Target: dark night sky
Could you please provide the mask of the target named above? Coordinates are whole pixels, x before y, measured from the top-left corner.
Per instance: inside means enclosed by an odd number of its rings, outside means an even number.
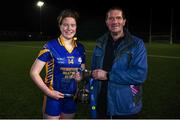
[[[132,2],[132,0],[88,0],[90,1],[84,0],[44,0],[45,4],[42,9],[41,14],[42,29],[45,34],[50,35],[56,35],[58,32],[57,23],[56,19],[60,12],[64,9],[68,8],[73,9],[79,12],[80,16],[80,20],[78,26],[78,31],[90,32],[92,31],[100,34],[106,30],[104,21],[105,13],[108,8],[112,6],[120,6],[125,9],[128,22],[128,26],[132,31],[136,31],[137,34],[142,33],[148,32],[149,28],[150,8],[152,8],[153,12],[153,24],[152,28],[154,32],[168,32],[170,27],[170,12],[171,8],[175,7],[175,3],[165,3],[163,0],[163,6],[159,4],[154,1],[145,1],[140,3],[136,0],[136,2]],[[0,12],[1,16],[0,25],[0,31],[18,31],[37,32],[39,31],[40,15],[40,9],[36,5],[36,0],[29,0],[23,2],[16,0],[10,2],[8,1],[4,2],[0,4]],[[178,11],[180,11],[178,8],[174,8],[174,23],[176,27],[174,31],[177,33],[179,30],[180,25],[179,24]]]

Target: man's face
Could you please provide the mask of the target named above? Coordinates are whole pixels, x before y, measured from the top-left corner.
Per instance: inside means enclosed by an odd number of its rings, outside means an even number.
[[[122,11],[118,10],[112,10],[108,12],[107,21],[106,19],[106,24],[108,28],[110,31],[110,32],[114,33],[118,33],[122,31],[123,31],[123,27],[125,26],[126,19],[123,19]]]

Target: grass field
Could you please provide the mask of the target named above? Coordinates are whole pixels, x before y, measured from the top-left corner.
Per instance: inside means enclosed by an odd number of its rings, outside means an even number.
[[[0,118],[42,118],[42,114],[41,110],[43,94],[35,85],[32,81],[29,76],[29,70],[39,51],[42,47],[45,42],[27,41],[29,42],[0,42],[0,90]],[[147,45],[148,57],[148,76],[147,80],[144,85],[143,90],[143,109],[140,114],[140,118],[180,118],[180,96],[178,91],[180,91],[180,78],[179,74],[180,66],[180,45],[156,44]],[[89,113],[88,105],[84,104],[79,104],[78,110],[76,118],[90,118]],[[84,44],[87,51],[87,64],[89,69],[90,63],[90,57],[94,46],[94,42],[81,42]],[[42,76],[44,75],[42,72]]]

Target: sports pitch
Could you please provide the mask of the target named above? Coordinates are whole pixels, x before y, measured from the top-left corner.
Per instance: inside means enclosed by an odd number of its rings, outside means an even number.
[[[45,42],[25,41],[27,42],[0,42],[0,91],[0,118],[22,118],[26,119],[37,118],[42,118],[41,105],[42,107],[43,94],[35,85],[32,81],[29,75],[29,71],[32,64],[36,58],[39,51],[42,47]],[[140,114],[140,118],[180,118],[180,96],[178,91],[180,91],[180,45],[178,44],[171,45],[165,44],[146,44],[148,55],[148,76],[143,88],[143,109]],[[88,104],[78,104],[78,110],[76,118],[80,118],[85,119],[90,118]],[[90,69],[91,56],[93,48],[96,44],[93,42],[82,41],[86,49],[87,61],[87,65]],[[42,77],[44,74],[42,71]]]

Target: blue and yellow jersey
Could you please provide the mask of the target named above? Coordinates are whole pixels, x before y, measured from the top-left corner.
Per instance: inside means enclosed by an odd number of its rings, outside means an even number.
[[[38,59],[42,61],[46,62],[46,71],[45,82],[50,89],[53,89],[59,91],[63,93],[76,94],[77,84],[75,80],[71,78],[71,75],[75,73],[77,70],[81,68],[81,64],[85,64],[85,51],[83,45],[78,42],[74,40],[74,48],[73,50],[69,50],[65,47],[63,38],[61,36],[57,39],[55,39],[50,41],[45,44],[43,48],[40,52],[38,56]]]

